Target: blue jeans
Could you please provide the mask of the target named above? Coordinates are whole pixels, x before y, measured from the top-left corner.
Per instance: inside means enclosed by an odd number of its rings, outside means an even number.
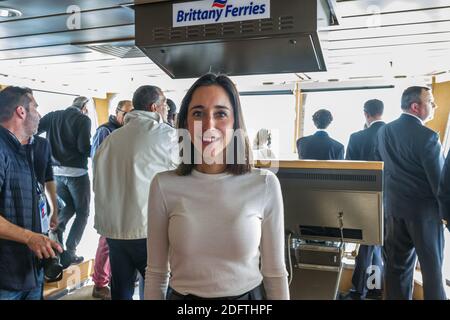
[[[42,300],[43,298],[43,285],[44,281],[43,270],[41,267],[38,272],[38,286],[34,289],[27,291],[16,291],[4,290],[0,289],[0,300]]]
[[[75,215],[75,219],[73,223],[66,241],[66,250],[75,254],[76,248],[80,241],[84,231],[89,216],[90,196],[90,182],[88,174],[79,177],[75,177],[55,176],[58,196],[65,202],[65,207],[59,211],[58,220],[58,234],[59,240],[62,244],[62,235],[64,232],[67,224],[71,218]]]
[[[112,300],[132,300],[136,278],[136,272],[138,271],[144,280],[145,278],[145,271],[147,264],[147,239],[125,240],[113,239],[107,238],[107,242],[109,247],[109,251],[111,270],[111,296]]]

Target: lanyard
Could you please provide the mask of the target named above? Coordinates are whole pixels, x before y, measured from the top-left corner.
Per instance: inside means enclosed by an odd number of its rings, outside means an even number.
[[[32,201],[33,205],[32,220],[32,231],[34,232],[40,232],[41,228],[41,225],[37,226],[36,215],[36,210],[38,209],[39,205],[37,200],[37,194],[39,191],[34,168],[34,157],[33,140],[30,141],[32,142],[26,145],[27,151],[28,156],[29,154],[29,165],[31,173],[32,181]],[[39,231],[37,230],[38,226],[39,227]],[[39,220],[39,225],[40,223],[40,218]]]

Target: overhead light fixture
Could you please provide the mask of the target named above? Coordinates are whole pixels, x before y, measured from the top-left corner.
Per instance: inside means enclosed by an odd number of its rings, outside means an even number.
[[[10,8],[4,7],[0,7],[0,17],[5,18],[9,18],[18,17],[22,16],[22,12],[21,12],[18,10]]]

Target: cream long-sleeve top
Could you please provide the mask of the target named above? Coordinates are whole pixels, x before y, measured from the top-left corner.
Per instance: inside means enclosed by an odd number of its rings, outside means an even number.
[[[249,173],[243,175],[219,174],[206,174],[193,170],[189,176],[179,176],[173,171],[158,173],[152,182],[150,189],[148,212],[148,264],[146,274],[145,299],[164,299],[169,283],[169,271],[171,288],[182,294],[191,294],[202,297],[215,297],[238,296],[258,286],[263,282],[268,299],[289,299],[289,294],[284,253],[284,227],[283,204],[280,185],[276,176],[268,170],[254,169]]]

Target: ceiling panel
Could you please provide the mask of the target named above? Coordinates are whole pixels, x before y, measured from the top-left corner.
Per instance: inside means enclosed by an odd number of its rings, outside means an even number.
[[[364,0],[342,1],[338,1],[338,14],[343,17],[362,15],[382,14],[392,12],[422,10],[432,8],[450,6],[450,0]]]
[[[69,75],[87,75],[90,73],[103,73],[107,72],[112,73],[114,72],[145,73],[147,74],[150,71],[154,71],[160,73],[161,70],[154,64],[150,63],[146,64],[110,65],[110,61],[94,61],[96,62],[82,63],[74,64],[72,68],[65,66],[64,70],[64,74]],[[58,65],[48,65],[44,66],[40,66],[39,69],[46,74],[47,77],[50,73],[56,74],[61,73],[61,67]],[[30,66],[26,67],[21,67],[19,71],[23,74],[29,73],[31,69],[32,70],[36,70],[37,66]]]
[[[70,32],[67,26],[69,15],[65,14],[62,15],[50,16],[37,19],[24,19],[0,22],[0,38],[4,38],[38,34],[61,32]],[[134,25],[134,11],[126,8],[119,7],[110,9],[99,10],[82,13],[80,17],[80,23],[81,29],[86,29],[130,24],[128,25]],[[134,32],[130,35],[134,36]]]
[[[353,39],[374,39],[388,37],[393,37],[405,35],[417,35],[439,33],[450,31],[450,21],[445,21],[443,22],[436,22],[424,24],[394,26],[369,27],[360,29],[340,30],[332,30],[328,35],[328,39],[331,41],[335,41]]]
[[[73,54],[85,53],[89,53],[90,51],[83,48],[69,45],[60,45],[62,46],[57,46],[34,48],[4,51],[0,50],[0,60],[9,59],[22,59],[34,57],[48,57],[64,55]]]
[[[386,26],[405,25],[419,24],[432,23],[438,21],[450,21],[450,6],[437,9],[429,9],[421,11],[414,11],[400,12],[381,14],[373,14],[358,16],[342,17],[339,21],[339,26],[335,27],[328,27],[323,29],[328,30],[357,29],[362,29],[372,27]]]
[[[50,60],[46,57],[40,57],[19,59],[9,60],[0,60],[0,68],[8,66],[11,67],[18,67],[37,66],[57,64],[64,65],[64,66],[76,63],[81,63],[87,61],[95,61],[110,60],[114,60],[115,58],[108,55],[101,54],[96,52],[88,52],[84,53],[80,53],[74,54],[53,56]]]
[[[69,44],[81,44],[105,42],[120,39],[125,39],[134,38],[134,25],[126,25],[124,26],[119,26],[98,28],[86,30],[77,30],[48,34],[9,38],[0,39],[0,52],[3,50],[12,50],[26,48],[31,48],[60,45]]]
[[[160,85],[169,90],[188,85],[192,81],[173,81],[147,58],[131,58],[123,59],[97,51],[82,45],[105,44],[111,46],[134,47],[134,10],[119,5],[126,3],[130,4],[134,1],[122,0],[0,0],[0,6],[9,6],[21,10],[25,15],[11,22],[0,18],[0,72],[24,78],[34,78],[53,83],[62,81],[70,87],[85,86],[103,92],[107,90],[130,90],[141,82]],[[337,1],[337,12],[341,17],[339,26],[327,28],[321,35],[328,71],[303,75],[307,81],[326,81],[330,79],[346,80],[351,79],[391,78],[398,75],[419,76],[450,70],[450,13],[450,0],[365,0]],[[276,83],[291,83],[301,78],[293,74],[283,74],[278,76],[250,77],[239,78],[240,86],[247,81],[253,85],[272,80]],[[68,30],[66,24],[68,15],[66,11],[70,5],[77,5],[83,11],[81,15],[81,30]],[[136,4],[144,2],[157,2],[161,0],[134,0]]]
[[[372,45],[368,45],[359,47],[357,46],[349,48],[332,48],[328,49],[330,56],[335,53],[342,55],[373,54],[375,55],[380,53],[401,52],[405,54],[414,55],[420,52],[431,51],[429,50],[447,48],[450,46],[450,41],[438,41],[434,42],[432,41],[428,43],[417,42],[419,43],[414,42],[398,45],[378,45],[375,41]]]
[[[416,35],[394,36],[363,39],[356,39],[342,40],[336,41],[330,40],[327,46],[329,50],[339,49],[369,47],[396,46],[412,44],[438,43],[450,41],[450,31],[440,33],[434,34]]]
[[[128,3],[133,3],[133,1],[121,0],[4,0],[0,2],[0,6],[13,8],[21,11],[23,15],[17,18],[18,20],[57,14],[65,14],[70,6],[77,6],[81,11],[94,10],[104,8],[116,7]],[[0,17],[0,21],[5,20]]]

